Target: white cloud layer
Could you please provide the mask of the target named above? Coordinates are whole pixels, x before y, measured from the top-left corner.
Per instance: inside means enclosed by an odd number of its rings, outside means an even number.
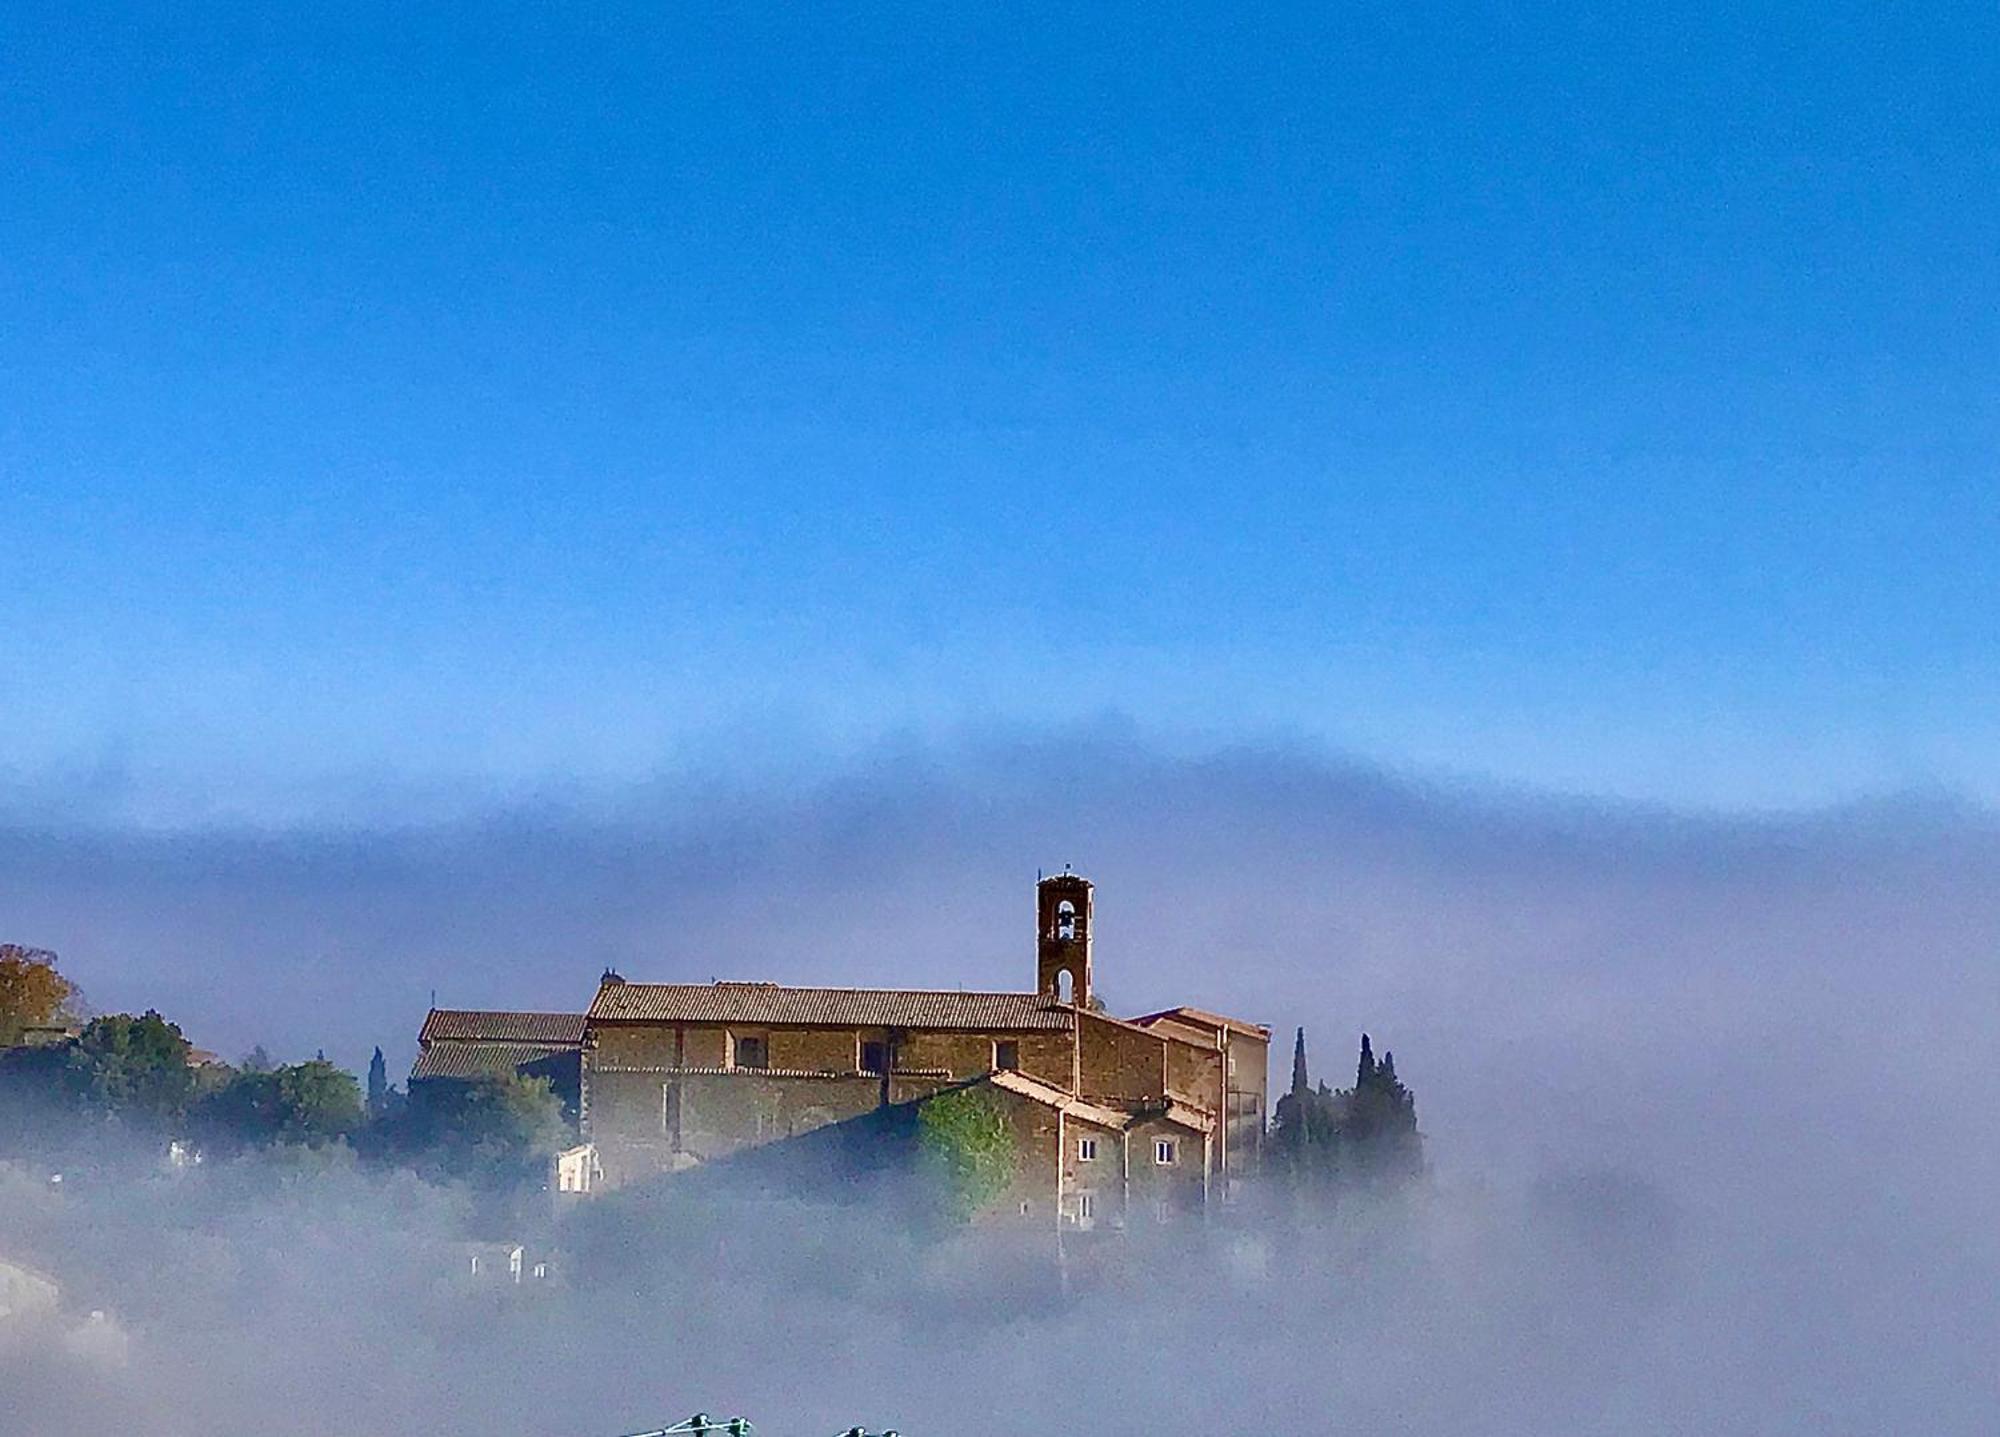
[[[2000,834],[1984,815],[1911,805],[1760,821],[1708,819],[1443,790],[1272,751],[1172,759],[1102,738],[893,755],[787,791],[660,784],[614,805],[546,803],[445,826],[136,835],[22,819],[0,833],[0,937],[57,948],[101,1007],[159,1006],[207,1046],[362,1059],[376,1040],[404,1058],[432,985],[449,1005],[575,1007],[608,963],[637,978],[1007,986],[1028,981],[1033,867],[1073,863],[1100,883],[1100,987],[1123,1010],[1187,1000],[1310,1033],[1316,1069],[1338,1083],[1365,1026],[1416,1091],[1436,1181],[1412,1228],[1367,1242],[1344,1228],[1265,1258],[1224,1241],[1192,1262],[1051,1297],[963,1271],[964,1258],[818,1219],[767,1229],[748,1217],[736,1253],[629,1292],[615,1283],[481,1320],[442,1300],[417,1253],[440,1214],[358,1177],[198,1215],[199,1240],[115,1207],[93,1220],[94,1264],[128,1263],[132,1360],[106,1375],[46,1348],[0,1348],[0,1384],[32,1430],[64,1437],[132,1419],[169,1433],[442,1431],[619,1432],[695,1406],[737,1405],[775,1434],[878,1422],[915,1434],[1069,1430],[1711,1433],[1989,1433],[2000,1410],[2000,1233],[1990,1216],[2000,1177]],[[0,1193],[0,1232],[34,1221],[63,1241],[42,1195]],[[809,1261],[811,1246],[839,1241],[847,1264]],[[657,1273],[642,1236],[627,1267]]]

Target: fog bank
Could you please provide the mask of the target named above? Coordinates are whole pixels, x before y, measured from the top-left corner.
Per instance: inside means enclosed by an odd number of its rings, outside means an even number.
[[[1192,1002],[1311,1034],[1316,1073],[1347,1082],[1354,1035],[1371,1030],[1416,1092],[1435,1178],[1416,1215],[1369,1242],[1358,1218],[1278,1255],[1217,1234],[1214,1250],[1039,1301],[967,1253],[831,1218],[747,1228],[729,1267],[662,1278],[651,1291],[582,1289],[478,1319],[433,1281],[428,1245],[454,1229],[450,1195],[389,1192],[362,1173],[199,1202],[178,1229],[108,1195],[87,1223],[28,1184],[0,1192],[0,1232],[37,1230],[57,1266],[131,1265],[129,1364],[104,1373],[45,1343],[0,1347],[0,1381],[33,1432],[78,1433],[143,1412],[162,1431],[380,1432],[419,1415],[432,1431],[615,1432],[731,1402],[776,1433],[877,1422],[911,1433],[1184,1427],[1433,1433],[1991,1432],[2000,1409],[2000,1239],[1989,1213],[2000,1175],[2000,835],[1986,815],[1918,805],[1728,820],[1432,786],[1295,753],[1246,749],[1190,760],[1091,735],[882,756],[788,791],[661,783],[611,802],[552,801],[445,826],[136,835],[22,817],[0,829],[0,938],[53,947],[100,1008],[156,1006],[229,1057],[260,1040],[282,1058],[321,1048],[355,1067],[378,1040],[403,1062],[431,990],[454,1006],[576,1007],[608,964],[635,978],[990,987],[1030,982],[1033,870],[1071,862],[1098,882],[1100,988],[1118,1010]],[[788,1250],[806,1235],[851,1255],[846,1288]]]

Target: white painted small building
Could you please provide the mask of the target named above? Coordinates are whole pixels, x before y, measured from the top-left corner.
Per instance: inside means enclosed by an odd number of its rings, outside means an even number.
[[[603,1170],[594,1144],[585,1143],[559,1152],[552,1160],[552,1190],[559,1196],[587,1195],[596,1190],[602,1180]]]

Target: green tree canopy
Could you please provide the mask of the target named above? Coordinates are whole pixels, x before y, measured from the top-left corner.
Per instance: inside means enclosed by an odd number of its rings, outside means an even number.
[[[282,1138],[289,1141],[319,1142],[346,1136],[359,1127],[363,1117],[359,1084],[353,1076],[321,1057],[308,1062],[279,1068],[276,1074],[279,1090]]]
[[[549,1079],[512,1074],[468,1080],[435,1079],[413,1084],[406,1102],[390,1105],[381,1119],[369,1125],[365,1135],[367,1152],[378,1158],[410,1162],[448,1175],[510,1181],[539,1173],[543,1161],[570,1142],[570,1131]]]
[[[224,1083],[198,1100],[191,1117],[203,1139],[251,1146],[283,1142],[316,1145],[346,1137],[358,1129],[362,1121],[360,1090],[355,1078],[322,1059],[264,1071],[233,1071]]]
[[[196,1078],[189,1061],[190,1045],[178,1027],[151,1009],[142,1015],[116,1014],[93,1019],[69,1048],[66,1065],[72,1088],[90,1106],[118,1116],[171,1124],[180,1121],[196,1091]]]
[[[1015,1143],[1000,1105],[991,1092],[983,1088],[969,1087],[941,1093],[918,1104],[917,1119],[920,1168],[934,1181],[948,1211],[962,1222],[1000,1198],[1012,1183],[1016,1166]]]

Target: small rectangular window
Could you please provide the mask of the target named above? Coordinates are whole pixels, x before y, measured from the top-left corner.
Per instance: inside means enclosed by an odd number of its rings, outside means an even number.
[[[1097,1139],[1087,1137],[1078,1139],[1078,1160],[1083,1161],[1094,1161],[1097,1157]]]
[[[862,1042],[860,1049],[860,1067],[863,1072],[873,1074],[883,1074],[889,1070],[888,1046],[884,1041]]]
[[[1157,1139],[1155,1146],[1155,1159],[1157,1165],[1173,1165],[1177,1160],[1177,1141],[1170,1139]]]
[[[765,1038],[758,1036],[737,1036],[735,1040],[735,1066],[744,1069],[764,1069],[768,1067],[768,1050]]]
[[[1005,1040],[994,1043],[994,1067],[999,1070],[1017,1070],[1019,1066],[1018,1042],[1010,1040]]]
[[[1095,1214],[1094,1194],[1090,1192],[1079,1192],[1077,1199],[1077,1209],[1079,1220],[1085,1222],[1091,1221]]]

